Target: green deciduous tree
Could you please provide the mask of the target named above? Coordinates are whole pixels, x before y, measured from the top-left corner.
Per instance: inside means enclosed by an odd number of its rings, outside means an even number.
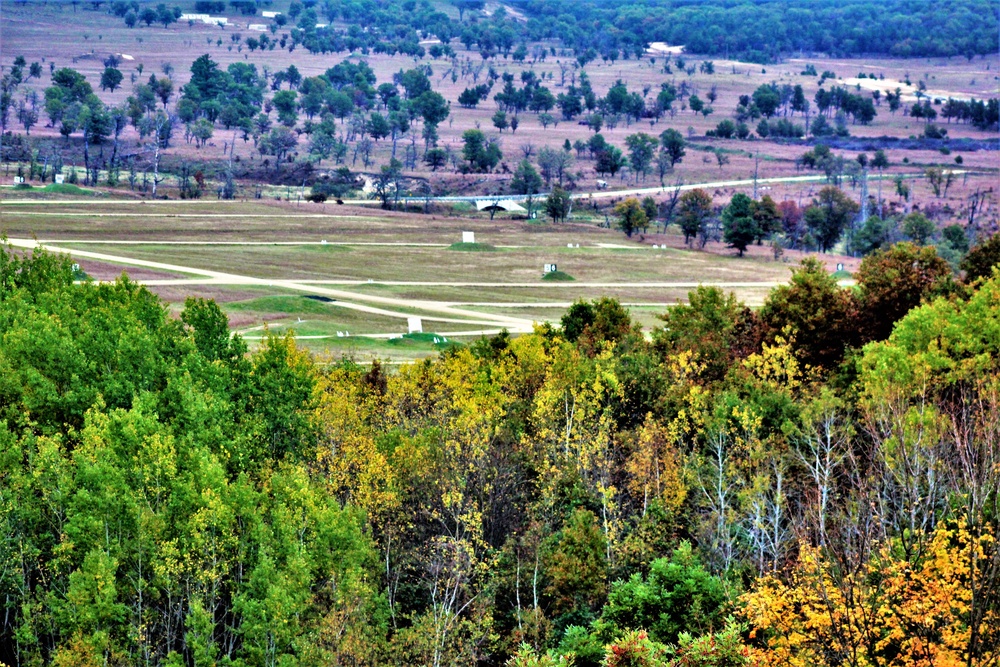
[[[298,117],[298,95],[296,91],[288,90],[282,90],[275,93],[272,102],[278,113],[278,120],[287,127],[292,127],[297,123]]]
[[[870,216],[858,230],[851,237],[850,242],[852,250],[864,256],[881,248],[889,243],[893,225],[891,221],[883,220],[877,216]]]
[[[534,196],[540,192],[543,185],[541,177],[529,161],[525,159],[520,162],[511,180],[511,190],[513,193],[526,196],[529,217],[533,212]]]
[[[962,261],[960,265],[961,270],[965,272],[965,280],[970,283],[979,279],[992,277],[994,267],[1000,266],[1000,234],[994,234],[986,240],[973,247]]]
[[[499,109],[492,117],[492,123],[501,133],[510,126],[506,113]]]
[[[760,227],[754,217],[754,201],[747,195],[740,193],[734,196],[728,206],[723,210],[721,219],[723,228],[723,238],[729,246],[737,249],[741,258],[744,254],[745,249],[761,235]]]
[[[826,186],[820,190],[812,205],[805,212],[805,220],[817,240],[821,252],[829,251],[840,239],[843,233],[857,214],[860,207],[838,188],[834,186]]]
[[[898,243],[886,248],[877,250],[864,258],[855,276],[858,285],[857,304],[860,333],[864,341],[888,339],[895,322],[924,300],[955,292],[951,268],[945,260],[938,256],[934,247],[918,247],[910,243]]]
[[[629,197],[615,207],[615,212],[619,219],[619,228],[625,233],[627,237],[631,238],[632,234],[638,231],[643,230],[648,226],[648,218],[639,200]]]
[[[780,286],[771,292],[759,314],[768,340],[791,336],[793,350],[802,363],[829,370],[834,368],[841,360],[845,349],[856,342],[857,335],[852,316],[853,307],[849,294],[841,289],[817,259],[804,259],[794,272],[790,284]]]
[[[435,127],[447,119],[450,114],[450,108],[448,103],[441,94],[429,90],[422,93],[412,101],[412,107],[423,119],[427,125],[431,125]]]
[[[538,152],[537,162],[541,171],[541,175],[545,178],[546,182],[551,183],[554,179],[562,186],[564,176],[568,169],[572,166],[574,159],[572,153],[566,149],[554,149],[544,145]]]
[[[608,174],[613,177],[626,166],[627,160],[620,149],[612,145],[607,145],[597,153],[595,165],[595,171],[601,175]]]
[[[481,130],[470,129],[463,132],[463,157],[467,162],[470,169],[475,172],[488,172],[496,166],[503,156],[497,141],[488,140]]]
[[[115,68],[107,67],[102,74],[100,84],[102,90],[109,90],[113,93],[120,86],[124,77],[120,70]]]
[[[212,122],[205,118],[201,118],[194,122],[191,126],[190,130],[191,134],[196,140],[198,147],[203,147],[213,135],[214,129]]]
[[[555,222],[564,221],[569,216],[572,206],[572,201],[569,193],[557,185],[551,191],[544,204],[546,214]]]
[[[625,140],[629,151],[629,161],[633,171],[635,173],[637,182],[640,175],[645,179],[646,173],[651,165],[653,160],[658,142],[656,138],[650,135],[641,132],[627,136]]]
[[[707,223],[712,214],[712,198],[705,190],[698,188],[685,193],[680,196],[677,217],[678,221],[686,242],[689,246],[696,237],[704,236]]]
[[[920,212],[914,211],[905,216],[901,222],[901,228],[904,234],[918,245],[926,245],[936,231],[936,227],[933,222]]]
[[[775,115],[781,103],[781,96],[776,86],[770,85],[762,85],[755,90],[752,96],[753,102],[761,114],[769,118]]]
[[[597,625],[598,631],[606,637],[617,637],[625,630],[646,630],[652,640],[665,644],[675,643],[681,633],[700,634],[713,629],[721,624],[726,607],[727,596],[723,582],[706,571],[689,543],[684,542],[668,558],[660,558],[653,561],[646,576],[636,573],[627,580],[615,582],[612,586]]]
[[[569,516],[563,528],[548,539],[545,551],[545,568],[548,582],[545,593],[551,598],[553,613],[558,616],[579,614],[584,618],[596,611],[604,602],[607,590],[607,566],[605,538],[593,513],[584,509],[577,509]]]
[[[270,129],[270,132],[261,138],[258,144],[258,149],[262,155],[270,155],[275,157],[275,171],[280,171],[281,165],[285,160],[288,154],[297,146],[298,138],[294,132],[285,126],[281,126]]]

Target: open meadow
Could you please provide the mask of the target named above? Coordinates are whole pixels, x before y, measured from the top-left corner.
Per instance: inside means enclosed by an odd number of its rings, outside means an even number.
[[[383,340],[407,333],[407,316],[421,316],[424,330],[461,343],[505,328],[515,333],[530,332],[533,323],[557,322],[572,301],[610,296],[622,301],[646,328],[657,325],[656,315],[685,297],[698,284],[717,284],[755,306],[772,286],[788,279],[794,254],[776,262],[765,247],[750,258],[736,259],[720,244],[712,244],[703,251],[689,250],[677,234],[651,234],[629,240],[619,232],[589,224],[514,220],[499,214],[495,219],[409,214],[346,206],[257,202],[103,200],[96,204],[8,198],[0,204],[3,232],[11,239],[36,242],[70,253],[86,274],[96,280],[112,280],[123,272],[161,296],[178,312],[189,295],[215,299],[229,315],[232,328],[255,341],[265,325],[275,333],[293,329],[302,345],[317,351],[401,360],[434,352],[434,340]],[[543,265],[554,262],[572,281],[543,281]],[[479,250],[454,249],[465,231],[474,232]]]

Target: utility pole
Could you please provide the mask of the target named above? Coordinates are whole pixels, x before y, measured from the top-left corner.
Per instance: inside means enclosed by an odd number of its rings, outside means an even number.
[[[861,197],[860,220],[863,224],[868,219],[869,215],[869,204],[868,181],[868,171],[867,167],[863,167],[861,177]]]
[[[867,166],[863,166],[861,174],[861,203],[858,220],[853,226],[852,231],[856,231],[859,225],[864,225],[869,216],[868,174]],[[853,245],[853,238],[854,234],[852,233],[851,254],[856,256],[856,251]]]
[[[757,201],[758,195],[758,184],[759,162],[759,151],[755,153],[755,168],[753,182],[753,199]]]

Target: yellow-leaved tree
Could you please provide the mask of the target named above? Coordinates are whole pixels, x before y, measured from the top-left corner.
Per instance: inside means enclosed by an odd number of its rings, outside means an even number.
[[[974,541],[959,521],[951,526],[940,524],[928,540],[926,554],[917,564],[908,563],[893,546],[885,545],[856,571],[841,572],[814,547],[801,546],[798,563],[787,583],[771,576],[760,580],[755,589],[740,598],[757,647],[753,655],[760,665],[799,667],[850,665],[855,667],[952,666],[992,663],[970,658],[970,645],[973,635],[995,634],[1000,620],[995,611],[974,619],[971,604],[973,580],[981,574],[972,565],[995,547],[995,536],[984,536]]]
[[[544,384],[537,393],[532,417],[537,430],[533,440],[541,454],[542,494],[544,498],[556,498],[556,487],[567,473],[576,475],[585,488],[601,505],[600,525],[605,537],[608,561],[612,561],[613,549],[620,536],[619,490],[612,479],[616,433],[613,411],[614,402],[621,399],[623,389],[615,371],[615,363],[612,350],[606,347],[593,358],[586,357],[572,344],[563,344],[553,353],[553,363]]]
[[[839,426],[838,404],[821,397],[810,411],[813,425],[797,437],[806,444],[800,454],[817,493],[813,511],[822,517],[813,542],[801,545],[798,560],[786,578],[765,577],[742,598],[757,646],[757,658],[765,665],[850,665],[859,667],[997,665],[1000,642],[1000,551],[996,540],[1000,467],[1000,279],[994,277],[965,300],[941,298],[914,309],[897,323],[889,340],[867,345],[858,366],[859,409],[864,436],[854,439],[850,429]]]

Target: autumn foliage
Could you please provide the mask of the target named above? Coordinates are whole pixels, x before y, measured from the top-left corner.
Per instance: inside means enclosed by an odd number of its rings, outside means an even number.
[[[959,284],[929,250],[903,245],[866,258],[856,288],[843,288],[809,261],[755,313],[721,291],[703,287],[663,315],[650,341],[614,299],[575,303],[560,326],[542,325],[532,334],[481,339],[431,359],[394,368],[339,358],[318,363],[288,336],[268,335],[255,351],[228,331],[224,313],[211,301],[190,300],[177,320],[152,293],[131,282],[77,284],[67,258],[0,254],[0,661],[12,665],[228,665],[232,667],[332,665],[663,667],[994,665],[1000,648],[1000,498],[1000,277]]]

